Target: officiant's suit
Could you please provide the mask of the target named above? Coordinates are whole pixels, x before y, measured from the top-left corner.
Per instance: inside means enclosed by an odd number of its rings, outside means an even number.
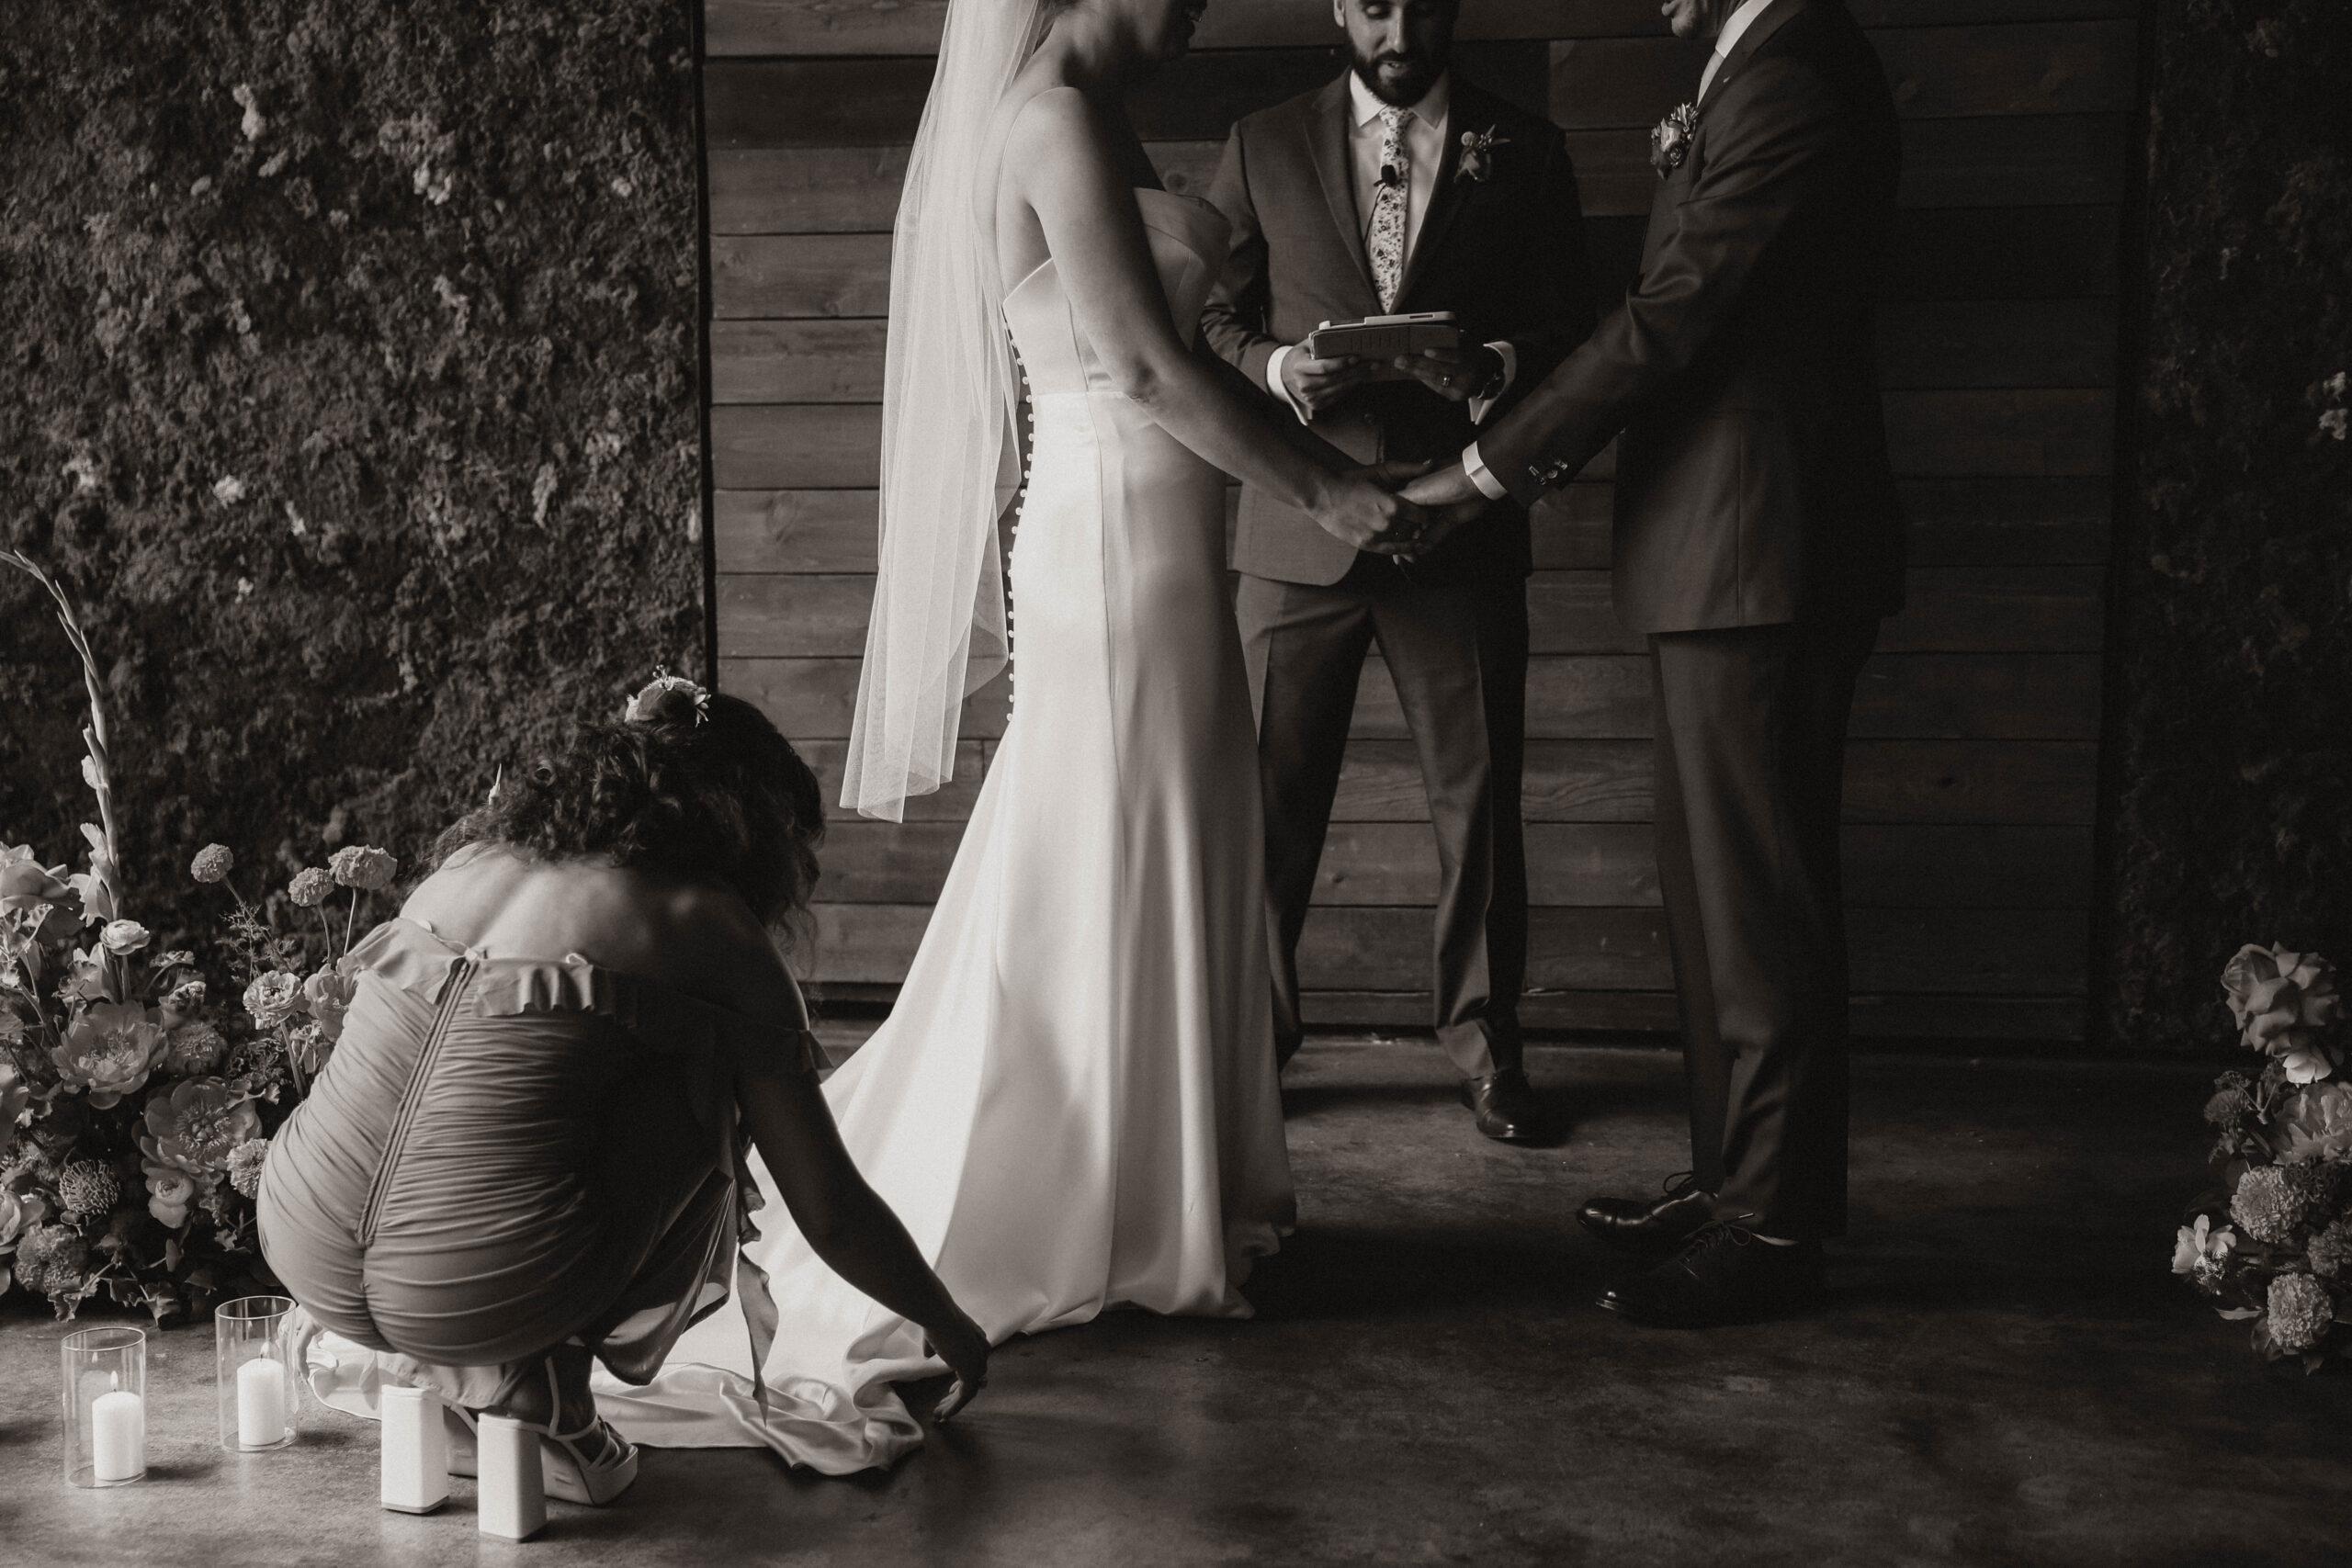
[[[1419,752],[1441,864],[1433,957],[1434,1026],[1453,1062],[1470,1084],[1521,1067],[1517,1002],[1525,969],[1527,911],[1520,801],[1528,633],[1524,579],[1532,569],[1526,512],[1501,505],[1411,570],[1329,536],[1304,513],[1252,488],[1242,494],[1232,564],[1241,575],[1238,608],[1260,729],[1278,1051],[1295,1051],[1302,1029],[1295,958],[1337,788],[1360,676],[1369,647],[1379,645]],[[1573,170],[1556,128],[1447,73],[1408,128],[1423,150],[1411,164],[1409,240],[1388,312],[1453,311],[1470,341],[1496,346],[1510,379],[1488,400],[1457,404],[1410,380],[1364,384],[1307,421],[1316,433],[1361,460],[1450,460],[1498,403],[1544,377],[1591,327],[1592,309],[1581,213]],[[1277,359],[1320,324],[1385,313],[1366,233],[1383,200],[1365,151],[1379,133],[1380,105],[1350,72],[1324,87],[1242,118],[1231,131],[1211,197],[1233,223],[1228,263],[1204,314],[1207,342],[1271,397],[1286,403]]]
[[[1613,525],[1615,611],[1629,630],[1647,635],[1654,699],[1657,850],[1686,1043],[1695,1176],[1720,1215],[1800,1241],[1843,1232],[1847,1179],[1847,963],[1838,843],[1843,749],[1855,682],[1883,617],[1903,603],[1904,542],[1876,378],[1874,305],[1900,167],[1897,119],[1877,57],[1840,0],[1770,0],[1744,17],[1736,11],[1703,82],[1687,153],[1657,189],[1636,288],[1585,343],[1464,454],[1478,488],[1525,507],[1619,438]]]

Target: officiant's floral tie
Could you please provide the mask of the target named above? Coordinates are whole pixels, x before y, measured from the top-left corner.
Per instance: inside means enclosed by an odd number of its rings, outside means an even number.
[[[1404,141],[1404,126],[1414,118],[1413,111],[1385,105],[1379,111],[1384,129],[1380,149],[1381,180],[1375,194],[1367,239],[1368,258],[1383,311],[1395,310],[1404,268],[1408,193],[1409,189],[1409,158]]]

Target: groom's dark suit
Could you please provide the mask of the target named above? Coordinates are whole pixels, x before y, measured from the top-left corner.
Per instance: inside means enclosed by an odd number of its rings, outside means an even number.
[[[1528,631],[1524,583],[1530,566],[1527,515],[1516,506],[1498,507],[1410,571],[1327,534],[1305,513],[1251,489],[1242,495],[1233,564],[1243,576],[1238,604],[1258,716],[1268,840],[1269,912],[1280,1049],[1295,1049],[1301,1028],[1295,954],[1314,887],[1366,649],[1379,643],[1421,759],[1441,866],[1434,955],[1435,1026],[1464,1077],[1477,1079],[1521,1065],[1517,1002],[1525,968],[1526,895],[1520,802]],[[1592,314],[1580,205],[1560,131],[1453,76],[1442,154],[1393,310],[1454,312],[1472,343],[1509,342],[1518,363],[1504,400],[1543,378],[1590,328]],[[1233,128],[1211,197],[1233,222],[1228,265],[1204,311],[1204,332],[1215,350],[1264,389],[1270,358],[1321,324],[1381,313],[1349,149],[1350,75],[1242,119]],[[1310,421],[1313,431],[1363,461],[1448,459],[1476,433],[1469,410],[1415,382],[1363,385]],[[1492,133],[1485,177],[1463,177],[1463,134]]]
[[[1873,307],[1900,167],[1897,119],[1876,55],[1839,0],[1774,0],[1735,42],[1702,100],[1687,155],[1656,193],[1637,288],[1589,341],[1477,441],[1477,458],[1521,506],[1576,473],[1620,431],[1614,527],[1616,613],[1631,630],[1649,634],[1655,700],[1657,851],[1686,1036],[1696,1176],[1724,1214],[1750,1213],[1766,1233],[1814,1238],[1843,1231],[1847,1163],[1846,958],[1838,841],[1843,749],[1854,683],[1883,615],[1901,606],[1905,549],[1876,379]]]

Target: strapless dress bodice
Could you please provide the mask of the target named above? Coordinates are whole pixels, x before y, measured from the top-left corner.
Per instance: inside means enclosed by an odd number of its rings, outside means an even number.
[[[1002,307],[1031,396],[1115,390],[1079,322],[1061,285],[1055,262],[1049,256],[1008,292]],[[1200,316],[1225,257],[1229,224],[1220,212],[1204,200],[1148,187],[1136,187],[1135,196],[1174,326],[1189,348],[1197,333]]]

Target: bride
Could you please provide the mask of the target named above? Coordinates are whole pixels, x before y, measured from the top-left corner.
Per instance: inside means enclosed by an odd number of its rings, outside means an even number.
[[[1223,492],[1229,473],[1292,500],[1358,547],[1404,553],[1424,515],[1289,421],[1278,425],[1224,365],[1191,351],[1200,309],[1226,254],[1227,225],[1212,206],[1163,191],[1121,103],[1130,83],[1185,50],[1203,0],[954,0],[898,220],[884,422],[881,560],[843,804],[888,820],[951,776],[961,698],[1012,663],[1014,705],[933,917],[891,1016],[824,1089],[854,1161],[989,1340],[1088,1321],[1108,1307],[1242,1317],[1241,1282],[1292,1221],[1293,1204],[1272,1055],[1256,742],[1226,572]],[[922,1438],[890,1383],[944,1371],[918,1329],[837,1277],[780,1221],[760,1248],[781,1316],[759,1409],[735,1306],[690,1331],[650,1388],[599,1384],[599,1404],[628,1437],[661,1446],[770,1445],[788,1459],[833,1474],[891,1463]],[[1024,379],[1033,428],[1005,615],[995,531],[1020,471],[1016,418]]]

